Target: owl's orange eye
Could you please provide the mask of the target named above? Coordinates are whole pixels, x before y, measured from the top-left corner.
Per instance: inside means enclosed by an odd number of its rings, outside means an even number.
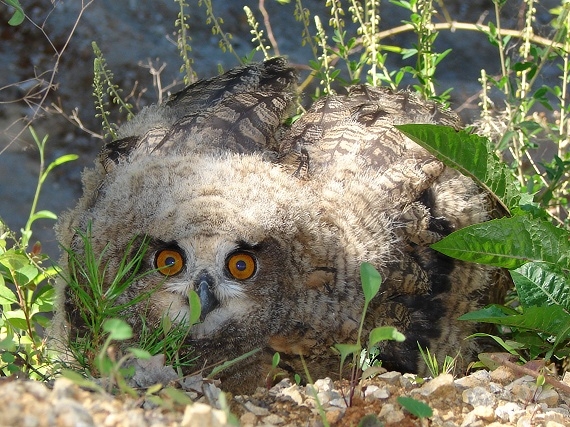
[[[246,253],[240,252],[232,255],[228,258],[227,263],[227,267],[231,275],[236,279],[240,280],[244,280],[248,279],[253,276],[256,270],[256,262],[253,256]]]
[[[155,259],[155,266],[160,273],[166,276],[171,276],[176,274],[180,272],[184,265],[184,259],[181,253],[177,250],[170,249],[166,249],[158,252]]]

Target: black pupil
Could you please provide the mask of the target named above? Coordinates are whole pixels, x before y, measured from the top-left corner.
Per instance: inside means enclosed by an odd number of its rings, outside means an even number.
[[[236,265],[237,270],[242,271],[244,271],[247,267],[247,263],[245,261],[241,260],[239,260],[238,262],[237,260],[235,267]]]
[[[173,257],[167,257],[165,260],[165,265],[169,267],[173,266],[176,262],[175,258]]]

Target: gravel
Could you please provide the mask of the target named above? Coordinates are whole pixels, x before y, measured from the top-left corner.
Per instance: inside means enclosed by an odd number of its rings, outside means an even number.
[[[558,427],[570,425],[570,394],[549,385],[537,388],[535,376],[517,376],[509,368],[500,367],[492,372],[482,370],[458,379],[447,373],[419,384],[412,375],[388,372],[364,381],[356,388],[352,404],[348,404],[350,389],[347,382],[334,382],[328,378],[317,380],[313,385],[299,386],[286,378],[270,389],[259,388],[252,396],[238,396],[224,395],[215,382],[194,378],[170,382],[192,399],[193,404],[185,405],[163,398],[160,406],[141,391],[139,398],[84,390],[66,378],[58,378],[50,389],[45,383],[4,378],[0,384],[0,426],[54,427],[89,426],[122,427],[178,426],[183,427],[214,427],[230,425],[231,417],[243,427],[264,426],[324,426],[323,418],[332,426],[358,425],[367,426],[442,426],[446,427],[513,426],[521,427],[530,426]],[[411,414],[398,403],[398,396],[408,396],[426,403],[433,409],[433,415],[426,419],[419,419]]]

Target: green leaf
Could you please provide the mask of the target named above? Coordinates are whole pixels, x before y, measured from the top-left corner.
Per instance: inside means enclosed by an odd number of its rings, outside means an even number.
[[[280,361],[280,354],[279,352],[275,352],[272,359],[272,367],[275,368],[279,365]]]
[[[432,416],[433,412],[431,408],[425,403],[409,397],[403,396],[399,396],[397,399],[398,403],[409,412],[419,418],[427,418]]]
[[[23,10],[19,2],[19,0],[6,0],[6,1],[8,5],[13,7],[15,10],[12,16],[8,22],[10,26],[17,26],[21,24],[24,20],[25,19],[25,15]]]
[[[29,260],[25,254],[19,253],[13,250],[9,250],[0,256],[0,264],[4,266],[11,271],[15,271],[28,265],[29,265]]]
[[[79,155],[72,154],[69,154],[61,156],[60,157],[51,162],[44,172],[44,176],[45,176],[52,170],[56,167],[67,162],[73,161],[77,159]]]
[[[3,283],[1,284],[0,285],[0,305],[17,303],[18,301],[16,294]]]
[[[538,307],[534,306],[525,309],[522,314],[508,316],[486,317],[481,315],[484,310],[480,310],[477,312],[468,313],[458,318],[461,320],[475,320],[481,322],[492,323],[529,330],[546,333],[550,335],[559,335],[563,331],[570,327],[570,314],[560,306],[554,306]]]
[[[221,365],[217,366],[212,370],[208,376],[208,378],[212,378],[213,377],[223,370],[228,368],[250,357],[261,350],[260,348],[256,348],[256,349],[250,351],[244,354],[239,356],[236,358],[225,362]]]
[[[103,330],[109,334],[109,338],[113,340],[125,340],[130,338],[133,336],[132,329],[125,321],[120,319],[113,318],[106,320],[103,324]]]
[[[514,282],[522,307],[553,305],[560,305],[570,312],[570,284],[567,279],[567,275],[555,266],[550,264],[530,262],[510,272]]]
[[[163,389],[161,393],[173,400],[175,402],[181,405],[191,405],[193,402],[189,396],[185,392],[176,389],[172,387],[168,387]]]
[[[570,248],[569,233],[544,220],[522,216],[518,216],[510,218],[502,218],[466,227],[453,233],[430,247],[444,254],[461,260],[491,265],[511,269],[517,268],[528,262],[544,262],[558,265],[564,269],[570,269]]]
[[[341,358],[340,365],[343,366],[347,357],[352,354],[359,353],[360,353],[362,347],[356,344],[335,344],[334,347],[340,352]]]
[[[16,360],[15,355],[9,352],[3,352],[0,357],[3,362],[8,363],[12,363]]]
[[[199,322],[201,313],[201,306],[200,299],[196,291],[191,289],[188,293],[190,313],[190,325],[193,325]]]
[[[519,193],[514,176],[508,166],[495,155],[487,139],[475,134],[471,134],[464,130],[457,131],[451,127],[438,125],[424,124],[406,124],[396,126],[401,132],[435,156],[445,164],[458,170],[463,174],[470,177],[496,196],[506,209],[510,210],[518,205]]]
[[[151,354],[147,351],[143,349],[139,348],[129,347],[128,350],[137,358],[147,360],[151,358]]]
[[[379,273],[371,263],[363,262],[360,267],[360,273],[361,277],[362,287],[364,294],[365,300],[367,304],[375,297],[379,290],[381,285],[382,279]]]
[[[30,222],[33,222],[39,219],[48,219],[57,220],[57,215],[50,211],[44,210],[42,210],[37,212],[30,218]]]
[[[392,340],[396,341],[401,342],[405,340],[405,336],[399,332],[398,332],[396,328],[388,326],[384,326],[375,328],[370,332],[369,337],[369,349],[375,345],[379,342],[388,340]]]
[[[20,308],[16,310],[12,310],[4,312],[4,316],[6,320],[11,326],[15,328],[23,331],[27,329],[27,324],[26,317],[24,313]]]
[[[61,370],[61,375],[65,378],[70,380],[77,385],[84,388],[91,390],[97,391],[104,394],[105,390],[100,386],[93,381],[87,379],[77,372],[67,369]]]

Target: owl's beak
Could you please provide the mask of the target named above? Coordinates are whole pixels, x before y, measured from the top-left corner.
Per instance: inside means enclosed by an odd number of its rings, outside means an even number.
[[[200,299],[201,307],[201,311],[200,320],[203,322],[208,313],[209,313],[216,308],[219,304],[217,299],[211,290],[214,280],[207,272],[203,272],[198,278],[197,282],[196,291]]]

